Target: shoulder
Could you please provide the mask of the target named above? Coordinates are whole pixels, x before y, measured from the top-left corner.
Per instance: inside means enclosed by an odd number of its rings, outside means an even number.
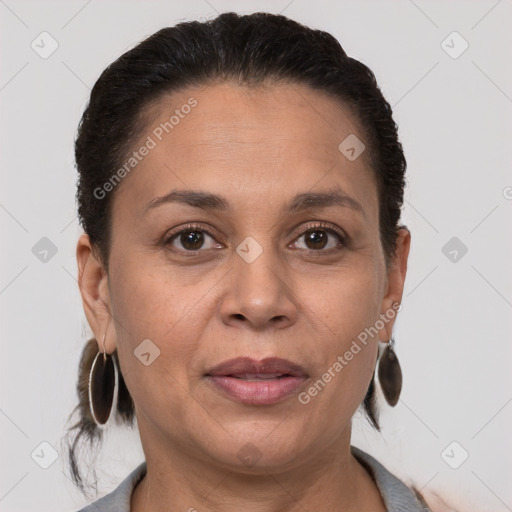
[[[78,512],[130,512],[130,504],[133,491],[136,486],[146,473],[147,466],[145,461],[137,466],[115,489],[108,494],[79,510]]]
[[[459,512],[461,509],[456,509],[451,506],[441,499],[441,497],[434,493],[425,493],[424,498],[428,504],[432,512]]]

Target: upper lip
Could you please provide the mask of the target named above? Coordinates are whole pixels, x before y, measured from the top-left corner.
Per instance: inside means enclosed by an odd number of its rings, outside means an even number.
[[[222,362],[209,370],[206,375],[213,376],[232,376],[248,374],[273,374],[288,375],[302,377],[307,377],[308,375],[302,366],[287,360],[276,357],[268,357],[262,360],[258,360],[248,357],[238,357]]]

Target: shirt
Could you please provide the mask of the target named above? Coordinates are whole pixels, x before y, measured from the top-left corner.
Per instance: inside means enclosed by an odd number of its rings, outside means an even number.
[[[432,512],[424,502],[419,500],[415,493],[372,456],[356,447],[351,446],[351,452],[368,471],[376,483],[388,512]],[[146,474],[147,466],[145,460],[135,468],[113,491],[77,512],[130,512],[130,505],[132,493],[136,486]]]

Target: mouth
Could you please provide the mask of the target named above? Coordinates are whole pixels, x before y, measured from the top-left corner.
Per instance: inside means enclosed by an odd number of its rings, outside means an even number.
[[[253,405],[269,405],[280,401],[296,393],[309,377],[305,370],[301,366],[281,358],[267,358],[260,361],[247,357],[242,357],[229,360],[222,363],[209,370],[205,375],[208,381],[212,383],[216,391],[238,402]]]
[[[293,375],[276,373],[272,374],[267,374],[262,373],[258,374],[248,374],[226,375],[226,376],[235,378],[247,381],[257,381],[264,380],[277,379],[294,376]]]

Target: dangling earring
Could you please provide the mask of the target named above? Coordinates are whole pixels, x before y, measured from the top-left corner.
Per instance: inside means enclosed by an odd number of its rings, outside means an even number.
[[[116,369],[113,356],[105,352],[105,341],[106,331],[103,337],[103,353],[99,350],[92,364],[89,376],[89,388],[88,386],[90,408],[91,414],[97,425],[104,425],[107,421],[111,413],[113,402],[115,386],[115,377]]]
[[[402,388],[402,371],[396,355],[393,349],[394,342],[393,338],[391,338],[380,358],[378,372],[378,376],[381,388],[385,398],[389,405],[394,406],[397,404]]]

